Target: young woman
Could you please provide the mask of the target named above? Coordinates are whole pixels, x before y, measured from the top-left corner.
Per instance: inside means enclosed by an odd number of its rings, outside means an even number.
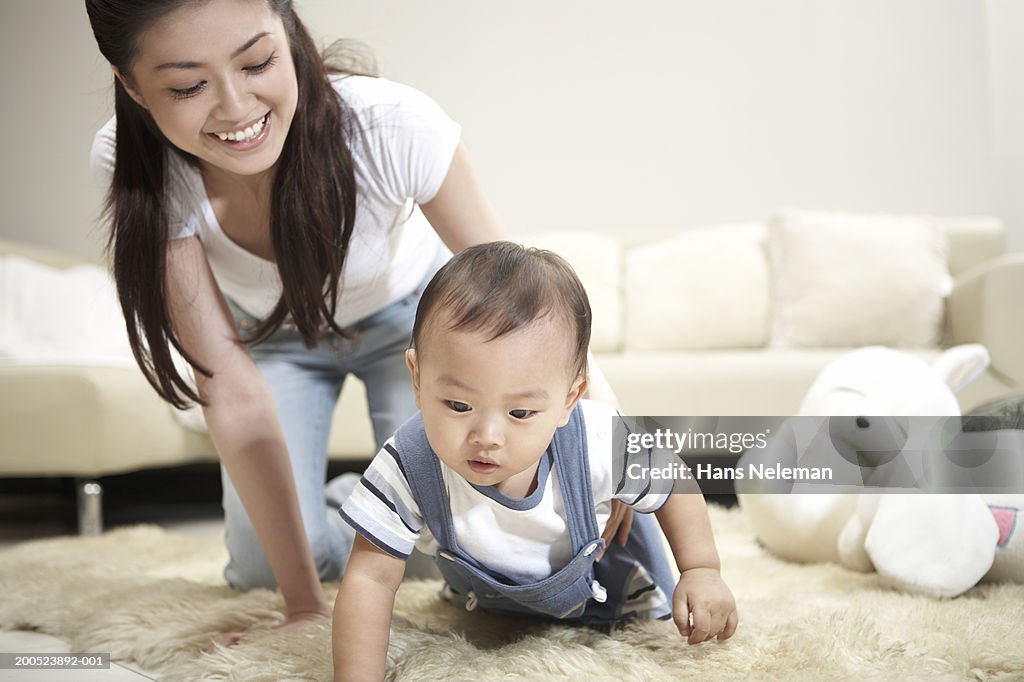
[[[351,371],[366,384],[375,434],[380,444],[416,410],[404,361],[420,287],[449,255],[473,244],[503,238],[503,226],[482,191],[459,139],[460,130],[427,95],[381,78],[332,72],[288,0],[85,0],[94,35],[115,76],[115,117],[96,134],[92,155],[93,170],[109,189],[107,205],[114,273],[133,351],[146,377],[163,398],[178,408],[199,401],[222,464],[229,582],[240,588],[279,585],[287,605],[287,628],[331,613],[318,580],[338,577],[353,538],[336,512],[346,494],[344,480],[323,486],[330,420],[344,376]],[[195,391],[174,366],[172,347],[195,369]]]

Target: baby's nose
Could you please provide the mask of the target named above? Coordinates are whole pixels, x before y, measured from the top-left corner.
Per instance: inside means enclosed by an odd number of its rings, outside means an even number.
[[[471,442],[479,447],[492,448],[500,447],[502,440],[501,428],[492,420],[483,419],[476,424],[471,434]]]

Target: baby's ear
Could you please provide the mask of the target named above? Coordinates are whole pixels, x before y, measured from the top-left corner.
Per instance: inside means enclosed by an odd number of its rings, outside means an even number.
[[[405,356],[406,364],[410,372],[412,381],[412,386],[415,397],[417,408],[420,408],[420,379],[417,355],[415,349],[410,348],[406,351]]]
[[[558,426],[563,426],[568,423],[569,418],[578,401],[582,398],[587,389],[588,384],[587,380],[583,375],[579,375],[572,384],[569,391],[566,396],[565,410]]]

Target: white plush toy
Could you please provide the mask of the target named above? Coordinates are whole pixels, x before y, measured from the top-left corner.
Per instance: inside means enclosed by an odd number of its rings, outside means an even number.
[[[837,561],[856,571],[877,571],[886,583],[905,590],[943,597],[958,596],[982,579],[1024,581],[1024,531],[1014,533],[1018,520],[1024,522],[1024,495],[983,496],[978,494],[739,494],[739,499],[759,539],[772,553],[797,562]],[[805,397],[799,414],[811,416],[940,416],[961,414],[954,394],[980,374],[990,362],[983,346],[967,345],[948,349],[930,365],[910,354],[879,347],[862,348],[839,357],[822,370]]]

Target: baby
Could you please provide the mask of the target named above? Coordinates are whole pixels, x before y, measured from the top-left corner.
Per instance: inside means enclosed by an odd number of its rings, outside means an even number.
[[[587,295],[570,267],[556,254],[496,241],[466,249],[446,264],[425,289],[417,311],[408,363],[419,412],[384,445],[339,513],[358,533],[335,604],[333,646],[336,679],[381,679],[384,675],[394,596],[403,576],[405,562],[414,546],[436,556],[448,599],[469,610],[533,614],[591,624],[607,624],[638,617],[674,619],[681,634],[691,643],[732,637],[738,621],[734,598],[719,574],[719,560],[702,495],[646,490],[639,494],[614,493],[612,424],[616,411],[607,405],[580,399],[585,391],[591,316]],[[608,519],[613,498],[658,518],[681,574],[675,587],[657,530],[639,516],[625,545],[613,543],[597,563],[605,544],[598,531]]]

